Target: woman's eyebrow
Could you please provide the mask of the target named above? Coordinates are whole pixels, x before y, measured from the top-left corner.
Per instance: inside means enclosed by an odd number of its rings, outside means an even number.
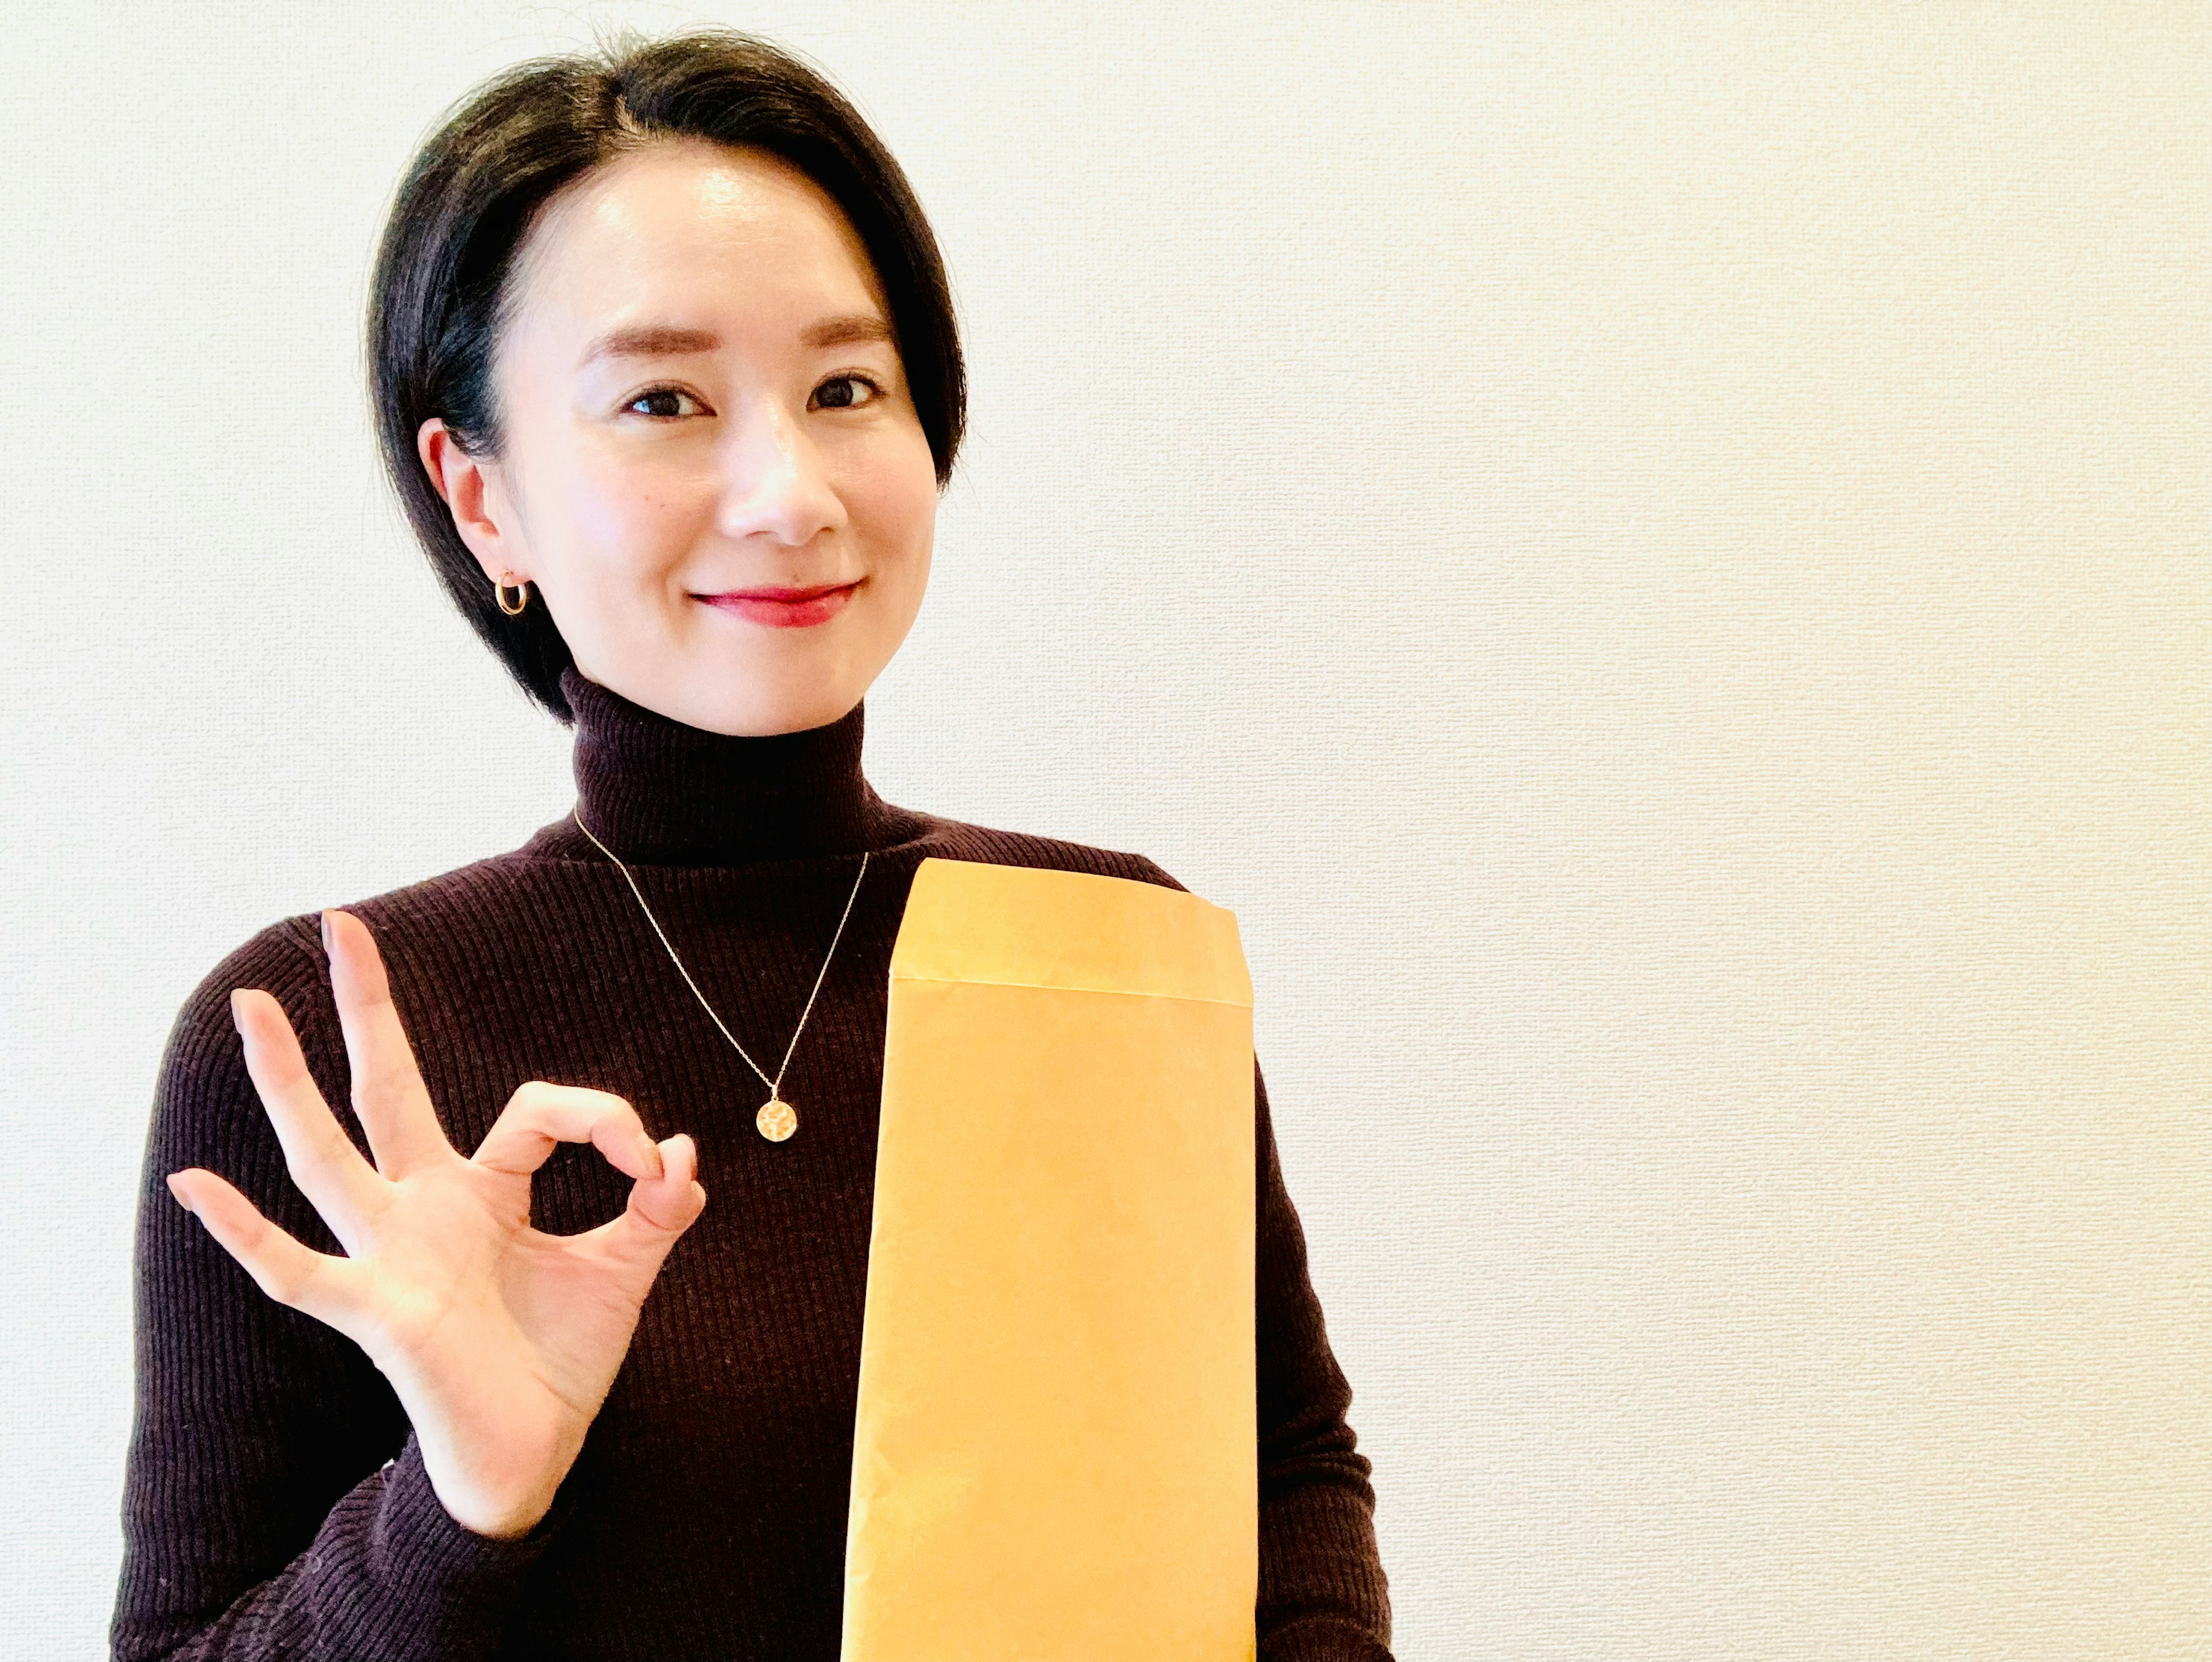
[[[614,328],[593,340],[579,361],[580,368],[604,358],[659,356],[712,352],[722,345],[721,337],[711,331],[664,325],[639,325]],[[832,316],[818,321],[799,332],[800,344],[817,350],[839,345],[891,341],[893,333],[886,320],[872,313]]]
[[[711,332],[664,325],[644,325],[614,328],[593,341],[579,361],[580,368],[603,358],[666,356],[712,351],[721,346],[721,337]]]
[[[893,334],[888,324],[879,316],[871,314],[840,315],[823,320],[800,332],[801,344],[816,349],[861,343],[890,342]]]

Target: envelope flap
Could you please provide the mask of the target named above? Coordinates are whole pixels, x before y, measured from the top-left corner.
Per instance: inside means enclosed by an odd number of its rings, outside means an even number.
[[[1125,993],[1252,1007],[1252,988],[1233,913],[1188,892],[1147,882],[1088,874],[928,858],[917,868],[891,962],[892,980],[972,982]]]

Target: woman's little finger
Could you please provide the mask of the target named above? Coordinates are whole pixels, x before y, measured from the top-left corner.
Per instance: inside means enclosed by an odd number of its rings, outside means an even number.
[[[346,1332],[348,1318],[360,1307],[361,1266],[349,1259],[314,1251],[268,1220],[246,1196],[222,1177],[196,1166],[168,1174],[167,1185],[180,1204],[195,1215],[217,1243],[271,1299]]]

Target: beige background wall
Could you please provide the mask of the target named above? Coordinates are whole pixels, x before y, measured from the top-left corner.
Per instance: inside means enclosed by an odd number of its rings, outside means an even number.
[[[971,332],[975,423],[918,631],[869,700],[869,771],[895,801],[1147,853],[1241,917],[1285,1159],[1376,1478],[1404,1659],[2184,1659],[2212,1649],[2208,987],[2209,28],[2197,5],[575,6],[416,0],[17,8],[7,24],[0,704],[0,1246],[8,1264],[0,1324],[0,1655],[92,1657],[107,1620],[130,1399],[128,1233],[154,1063],[178,1001],[227,947],[279,915],[361,897],[511,846],[567,807],[566,746],[445,612],[373,472],[355,346],[366,259],[384,198],[426,124],[482,73],[619,19],[738,21],[817,54],[877,119],[939,222]]]

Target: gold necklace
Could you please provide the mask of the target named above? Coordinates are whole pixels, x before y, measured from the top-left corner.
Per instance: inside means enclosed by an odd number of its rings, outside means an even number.
[[[580,830],[616,864],[683,978],[724,1036],[769,1087],[770,1098],[757,1112],[756,1125],[763,1136],[774,1142],[789,1138],[798,1127],[795,1110],[781,1097],[780,1083],[814,1002],[867,868],[869,855],[864,850],[860,868],[820,972],[776,1075],[772,1080],[741,1046],[697,987],[653,916],[629,868],[584,825],[578,807],[571,812]]]

